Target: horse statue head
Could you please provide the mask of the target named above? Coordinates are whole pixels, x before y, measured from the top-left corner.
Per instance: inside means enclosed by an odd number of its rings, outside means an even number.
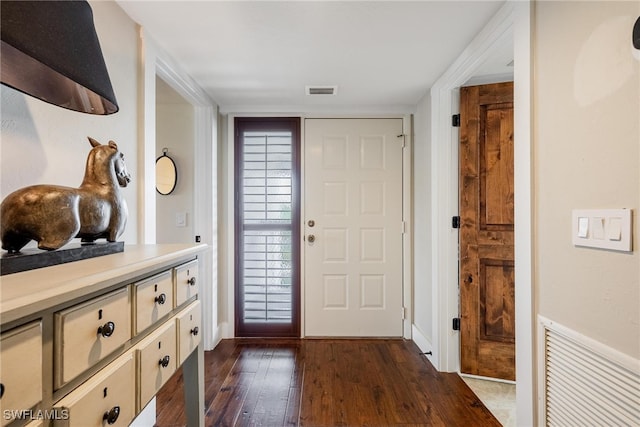
[[[89,184],[96,181],[104,184],[106,179],[114,177],[120,187],[126,187],[131,180],[131,176],[128,171],[124,159],[124,154],[118,150],[118,146],[114,141],[110,141],[105,145],[88,136],[89,141],[93,148],[90,153],[87,162],[83,184]]]

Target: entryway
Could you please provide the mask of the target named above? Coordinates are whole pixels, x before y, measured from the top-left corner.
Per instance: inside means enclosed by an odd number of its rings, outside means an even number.
[[[386,337],[401,337],[403,333],[403,233],[403,149],[405,142],[402,118],[366,119],[304,119],[304,140],[301,145],[294,129],[284,125],[299,118],[236,118],[234,127],[236,144],[236,177],[235,336]],[[301,172],[297,157],[304,150],[304,165]],[[298,204],[300,188],[304,197],[302,215]],[[300,270],[304,271],[302,286],[298,275]],[[299,315],[304,307],[304,323]]]

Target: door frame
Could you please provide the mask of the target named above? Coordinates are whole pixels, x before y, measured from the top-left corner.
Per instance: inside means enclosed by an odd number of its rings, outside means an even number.
[[[403,210],[402,215],[405,226],[403,237],[402,287],[404,311],[403,328],[403,338],[411,339],[413,313],[412,238],[412,168],[413,116],[409,114],[346,114],[342,115],[328,114],[284,113],[253,113],[229,112],[224,123],[223,134],[226,134],[226,146],[219,157],[227,159],[220,174],[225,177],[227,185],[223,190],[222,200],[226,207],[222,220],[225,225],[222,239],[226,240],[226,254],[235,254],[234,234],[234,205],[232,196],[235,191],[234,166],[234,122],[236,117],[297,117],[301,119],[300,130],[301,134],[300,165],[301,194],[300,198],[301,210],[301,236],[304,235],[305,201],[304,183],[305,177],[305,119],[333,119],[376,119],[399,118],[403,120],[403,132],[405,136],[405,147],[403,151],[403,174],[402,178],[403,194]],[[221,295],[221,300],[226,300],[226,314],[220,322],[221,335],[225,338],[235,337],[235,295],[233,285],[235,281],[234,256],[227,256],[225,261],[221,260],[227,285],[223,290],[226,294]],[[300,257],[301,261],[300,272],[301,276],[300,287],[300,337],[305,338],[305,271],[304,267],[305,253],[305,245],[301,245]]]
[[[534,345],[534,297],[532,269],[533,223],[532,203],[531,88],[531,36],[533,4],[529,0],[521,2],[506,2],[492,19],[458,58],[431,88],[431,141],[432,157],[431,184],[432,228],[434,237],[432,242],[433,326],[433,363],[439,371],[459,372],[459,333],[451,329],[451,319],[458,317],[458,241],[457,230],[451,228],[451,217],[458,213],[458,130],[451,127],[451,115],[457,112],[459,89],[487,59],[495,48],[509,38],[513,37],[514,53],[514,132],[518,141],[514,151],[515,220],[516,296],[516,392],[517,422],[523,425],[535,425],[535,386],[533,353]]]
[[[202,256],[205,260],[200,268],[204,283],[201,289],[203,305],[203,325],[210,325],[204,328],[203,340],[204,350],[212,350],[221,338],[217,325],[218,299],[217,295],[218,283],[217,272],[218,268],[217,247],[218,242],[217,225],[217,134],[217,118],[218,106],[178,64],[157,45],[143,27],[139,27],[139,39],[142,61],[140,73],[141,94],[139,169],[138,186],[141,196],[139,210],[139,226],[138,244],[156,244],[156,201],[155,178],[156,144],[156,76],[161,78],[194,107],[194,194],[203,195],[195,198],[193,208],[193,233],[201,236],[201,242],[207,244],[207,249]]]

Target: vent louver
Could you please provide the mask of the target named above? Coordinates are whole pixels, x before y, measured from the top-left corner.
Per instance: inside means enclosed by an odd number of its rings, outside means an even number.
[[[336,95],[337,93],[337,86],[306,86],[306,94],[309,95]]]

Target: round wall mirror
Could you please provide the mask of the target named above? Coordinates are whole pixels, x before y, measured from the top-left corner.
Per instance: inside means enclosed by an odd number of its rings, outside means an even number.
[[[175,189],[177,182],[177,169],[175,163],[172,158],[167,155],[167,151],[166,147],[163,151],[163,155],[157,158],[156,163],[156,189],[159,194],[164,195],[171,194]]]

